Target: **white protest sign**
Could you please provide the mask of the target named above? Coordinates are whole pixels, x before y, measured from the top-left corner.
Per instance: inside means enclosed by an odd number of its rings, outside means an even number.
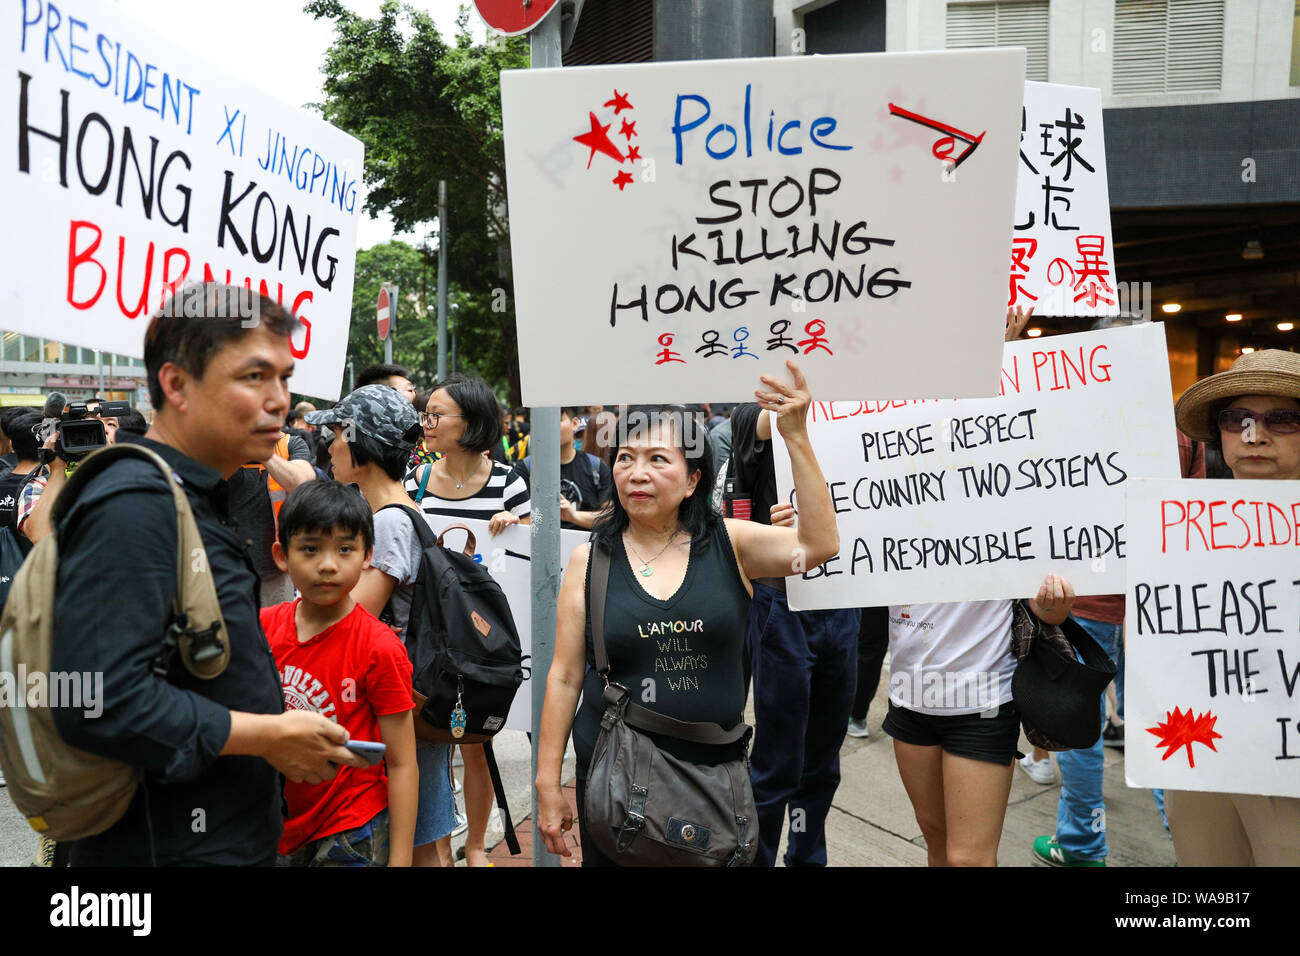
[[[457,518],[425,513],[426,521],[435,534],[440,534],[449,526],[459,524],[469,528],[476,538],[475,560],[483,564],[501,587],[510,606],[521,641],[525,678],[515,696],[505,725],[506,729],[533,731],[531,719],[531,591],[530,561],[531,549],[531,529],[524,525],[510,526],[497,536],[490,535],[487,521]],[[562,529],[560,533],[561,572],[565,569],[574,550],[589,539],[589,532]],[[464,532],[453,531],[447,536],[446,545],[451,548],[464,547]],[[540,674],[538,678],[545,680],[546,674]]]
[[[698,401],[751,396],[759,371],[784,370],[783,359],[794,356],[828,399],[857,396],[864,381],[895,398],[995,394],[1005,302],[1006,249],[1012,234],[1024,50],[991,50],[725,60],[505,72],[502,89],[514,285],[523,398],[527,405],[574,404],[597,394],[616,402]],[[899,362],[896,357],[924,348],[925,362]]]
[[[1016,210],[1007,305],[1033,308],[1038,315],[1065,316],[1113,315],[1129,305],[1127,290],[1116,283],[1100,93],[1099,89],[1028,81],[1024,85]]]
[[[1125,772],[1129,786],[1300,797],[1300,579],[1300,483],[1292,481],[1134,481],[1127,486],[1130,559],[1125,628]]]
[[[302,318],[305,326],[294,338],[294,390],[332,400],[339,395],[350,318],[363,147],[347,134],[257,89],[257,63],[248,64],[247,81],[217,69],[187,47],[201,46],[202,32],[188,31],[182,44],[127,17],[114,4],[77,0],[5,4],[8,27],[0,44],[0,139],[5,145],[0,172],[10,227],[0,235],[0,254],[8,278],[0,292],[5,328],[141,358],[147,322],[181,283],[209,279],[244,287],[280,302]],[[251,296],[230,304],[252,324]],[[198,298],[188,308],[183,297],[175,307],[184,314],[198,314]]]
[[[786,582],[791,607],[806,609],[1032,597],[1048,572],[1065,575],[1079,594],[1120,593],[1125,585],[1124,483],[1134,476],[1177,477],[1180,473],[1163,325],[1149,325],[1006,343],[1002,372],[1003,397],[977,400],[814,402],[808,417],[808,433],[832,496],[840,538],[839,556]],[[774,446],[778,495],[788,502],[793,488],[788,452],[779,439]],[[819,383],[809,382],[815,398]]]

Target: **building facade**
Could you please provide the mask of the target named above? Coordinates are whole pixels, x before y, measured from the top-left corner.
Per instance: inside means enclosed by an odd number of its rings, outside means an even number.
[[[64,344],[56,341],[10,332],[1,332],[0,337],[0,405],[42,405],[46,394],[57,390],[73,401],[98,396],[107,400],[128,401],[135,407],[146,411],[149,407],[143,360]]]

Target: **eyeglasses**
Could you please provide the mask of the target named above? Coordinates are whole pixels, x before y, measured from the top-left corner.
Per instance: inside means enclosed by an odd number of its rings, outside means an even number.
[[[423,426],[436,428],[441,418],[463,418],[466,416],[446,413],[435,413],[419,412],[419,422]]]
[[[1247,423],[1262,422],[1271,434],[1292,434],[1300,432],[1300,410],[1290,409],[1274,409],[1262,414],[1239,408],[1229,408],[1221,411],[1218,418],[1218,425],[1221,430],[1228,433],[1239,434],[1247,428]]]

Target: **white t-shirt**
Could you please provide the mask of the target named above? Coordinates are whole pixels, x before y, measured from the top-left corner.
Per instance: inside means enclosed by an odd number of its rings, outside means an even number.
[[[993,710],[1012,699],[1011,680],[1017,663],[1010,649],[1012,602],[1005,600],[932,604],[892,605],[888,607],[891,663],[889,698],[894,705],[924,714],[951,716]]]

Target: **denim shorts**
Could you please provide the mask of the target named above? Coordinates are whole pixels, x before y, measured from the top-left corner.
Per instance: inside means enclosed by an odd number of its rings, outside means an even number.
[[[1017,755],[1020,732],[1020,716],[1013,701],[1001,705],[996,715],[984,716],[978,713],[938,716],[897,707],[891,700],[881,729],[897,740],[917,746],[940,746],[943,751],[962,757],[1009,766]]]
[[[385,809],[361,827],[333,834],[308,842],[287,856],[281,855],[276,861],[278,866],[331,866],[354,867],[386,867],[389,859],[389,811]]]
[[[418,806],[413,845],[417,847],[429,844],[450,834],[456,827],[454,795],[450,778],[451,745],[416,740],[416,758],[419,777]]]

